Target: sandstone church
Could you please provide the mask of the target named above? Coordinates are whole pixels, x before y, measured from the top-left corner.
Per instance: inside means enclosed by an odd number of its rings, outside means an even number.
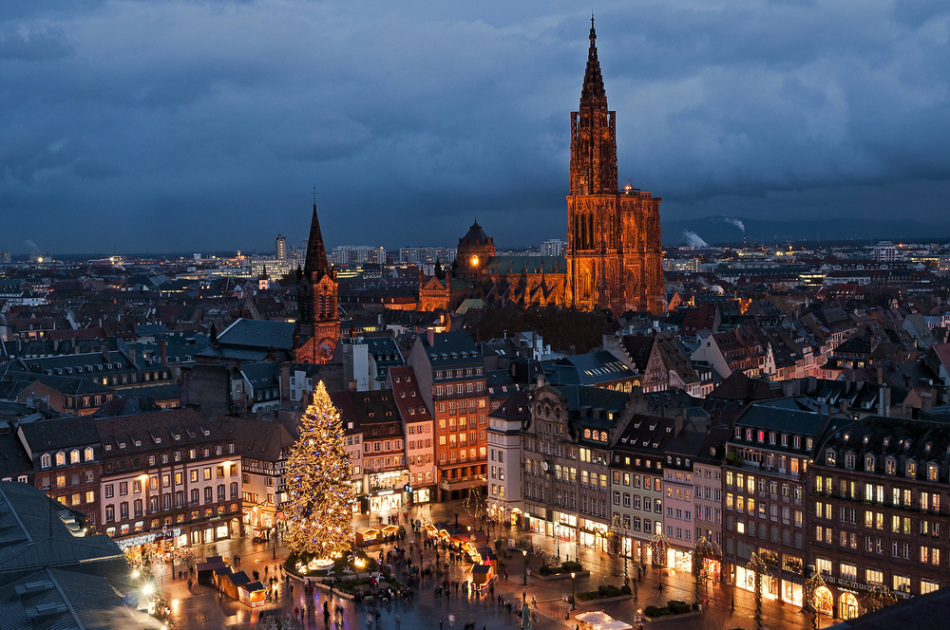
[[[616,131],[616,113],[609,110],[596,45],[596,35],[592,19],[589,52],[578,111],[571,112],[570,187],[567,202],[568,217],[567,252],[565,257],[495,256],[495,243],[476,221],[458,243],[455,276],[481,289],[484,295],[493,299],[503,299],[526,306],[565,305],[584,310],[610,309],[616,316],[629,310],[657,312],[664,311],[664,289],[659,211],[660,198],[629,186],[618,191]]]
[[[420,277],[418,310],[448,309],[464,296],[476,295],[494,301],[506,301],[525,306],[569,306],[582,310],[609,310],[617,316],[630,310],[658,313],[665,310],[659,206],[660,198],[629,186],[618,191],[616,132],[616,112],[609,110],[596,45],[596,35],[592,19],[589,51],[578,111],[571,112],[567,247],[566,256],[496,256],[494,241],[476,221],[458,243],[454,269],[443,278]],[[299,315],[294,342],[297,363],[322,364],[330,361],[340,336],[340,321],[337,312],[337,279],[328,262],[314,203],[306,261],[298,283]]]

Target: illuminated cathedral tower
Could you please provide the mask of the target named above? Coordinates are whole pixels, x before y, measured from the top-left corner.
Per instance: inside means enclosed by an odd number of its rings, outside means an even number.
[[[589,53],[578,111],[571,113],[570,193],[568,197],[567,270],[567,303],[581,310],[610,309],[616,316],[630,310],[658,312],[663,310],[664,288],[659,210],[660,198],[652,197],[651,193],[628,187],[622,191],[618,191],[618,183],[615,112],[609,111],[596,46],[596,35],[592,17]]]
[[[316,364],[324,364],[330,361],[340,337],[340,322],[337,309],[338,287],[334,272],[329,266],[318,218],[315,200],[304,268],[298,280],[298,317],[295,335],[295,359],[297,363]]]

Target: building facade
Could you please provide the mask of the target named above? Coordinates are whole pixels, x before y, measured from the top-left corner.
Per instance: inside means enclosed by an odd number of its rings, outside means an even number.
[[[947,537],[950,526],[948,484],[950,480],[950,427],[945,420],[929,419],[907,420],[869,416],[830,435],[818,451],[809,486],[810,521],[809,544],[813,556],[808,562],[822,577],[824,584],[815,595],[821,612],[846,620],[881,606],[880,595],[890,593],[898,599],[921,595],[949,586],[950,548]]]

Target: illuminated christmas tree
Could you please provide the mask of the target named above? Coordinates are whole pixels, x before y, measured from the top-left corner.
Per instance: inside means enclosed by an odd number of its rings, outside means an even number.
[[[292,448],[285,467],[284,478],[290,497],[285,510],[288,520],[288,533],[285,539],[290,550],[300,555],[324,559],[333,557],[349,547],[350,525],[354,495],[349,482],[350,474],[349,459],[344,449],[344,434],[339,414],[331,401],[322,380],[315,391],[313,401],[300,420],[300,436]]]

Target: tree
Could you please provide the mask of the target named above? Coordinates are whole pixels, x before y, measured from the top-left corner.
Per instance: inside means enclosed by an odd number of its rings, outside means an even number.
[[[874,612],[892,604],[897,601],[897,596],[891,589],[884,585],[875,585],[870,590],[867,597],[868,601],[867,612]]]
[[[470,487],[463,504],[466,511],[470,517],[474,526],[478,529],[481,525],[481,521],[485,513],[484,500],[480,490],[474,486]]]
[[[820,606],[819,597],[821,589],[825,587],[825,583],[820,572],[816,570],[806,581],[805,586],[805,593],[804,612],[812,612],[812,626],[813,630],[818,630],[819,624]]]
[[[284,478],[290,497],[285,511],[288,515],[289,529],[286,539],[289,549],[299,555],[328,559],[343,552],[349,545],[349,530],[354,494],[349,482],[350,472],[349,459],[344,449],[344,435],[340,418],[321,380],[315,390],[313,400],[300,420],[300,435],[292,447],[285,467]]]
[[[700,602],[700,588],[701,582],[707,585],[707,593],[708,591],[708,577],[705,573],[705,559],[721,559],[721,553],[717,545],[702,535],[696,542],[693,554],[692,572],[694,581],[694,598],[696,602]]]
[[[753,553],[749,561],[746,566],[747,570],[754,574],[755,617],[756,625],[757,630],[762,630],[763,626],[762,619],[762,576],[768,572],[768,566],[757,553]]]

